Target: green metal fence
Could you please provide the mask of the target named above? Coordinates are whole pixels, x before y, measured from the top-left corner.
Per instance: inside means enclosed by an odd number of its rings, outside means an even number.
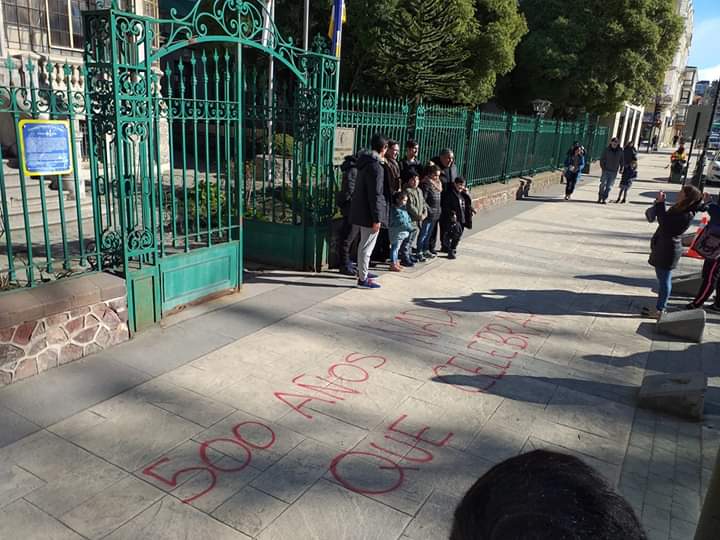
[[[86,187],[90,175],[82,155],[87,146],[85,136],[86,97],[80,82],[82,78],[81,68],[65,63],[21,61],[9,56],[4,63],[0,79],[0,118],[2,125],[14,127],[12,142],[5,141],[5,152],[0,145],[0,291],[20,287],[32,287],[53,279],[98,268],[99,252],[97,242],[99,222],[94,219],[93,200]],[[68,121],[72,174],[46,176],[27,175],[24,171],[25,164],[16,142],[20,137],[20,122],[24,119]]]
[[[338,114],[338,127],[355,128],[354,152],[367,147],[373,134],[382,133],[387,137],[402,142],[411,137],[419,142],[421,160],[428,160],[438,155],[443,148],[453,149],[460,173],[464,175],[469,187],[547,171],[563,166],[568,150],[576,140],[585,146],[591,159],[597,160],[607,140],[608,127],[589,124],[588,118],[578,121],[562,121],[539,119],[533,117],[471,111],[465,107],[424,103],[414,108],[403,100],[340,94]],[[339,182],[340,174],[336,168],[336,181]]]

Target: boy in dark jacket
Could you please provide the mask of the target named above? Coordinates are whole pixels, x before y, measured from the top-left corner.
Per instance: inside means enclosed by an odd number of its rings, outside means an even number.
[[[443,240],[451,237],[448,233],[452,224],[456,230],[456,240],[452,246],[446,246],[449,259],[455,259],[457,247],[462,236],[462,232],[465,228],[472,229],[472,217],[475,212],[472,206],[472,201],[465,186],[465,180],[461,177],[457,177],[451,185],[451,188],[442,192],[442,219],[444,223],[443,230]],[[453,214],[456,220],[453,223]],[[460,228],[458,234],[458,224]]]
[[[374,135],[371,144],[371,152],[361,154],[357,163],[358,172],[355,189],[351,203],[351,223],[360,227],[360,240],[358,248],[358,287],[375,289],[381,287],[368,274],[370,257],[376,242],[381,226],[388,224],[388,208],[384,193],[385,176],[382,162],[388,146],[387,139],[380,135]]]

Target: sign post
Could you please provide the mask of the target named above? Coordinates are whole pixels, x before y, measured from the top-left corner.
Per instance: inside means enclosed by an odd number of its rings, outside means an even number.
[[[23,173],[27,176],[63,175],[72,173],[73,169],[71,151],[72,153],[70,125],[68,120],[44,120],[24,119],[19,122],[20,139],[19,144]]]

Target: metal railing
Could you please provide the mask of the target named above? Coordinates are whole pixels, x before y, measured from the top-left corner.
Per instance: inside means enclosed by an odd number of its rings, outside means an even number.
[[[81,66],[8,57],[0,69],[0,133],[4,138],[0,147],[0,291],[25,286],[30,287],[60,277],[95,269],[98,257],[92,197],[85,188],[90,174],[82,159],[85,131],[81,124],[85,117],[86,97],[84,92]],[[69,125],[72,173],[64,175],[32,176],[25,173],[22,152],[17,150],[22,119],[67,120]]]
[[[423,160],[431,159],[446,147],[452,149],[460,171],[465,177],[469,186],[480,185],[543,172],[562,167],[568,150],[576,140],[584,145],[590,159],[597,160],[608,139],[608,128],[590,123],[587,118],[579,121],[546,120],[527,116],[470,111],[468,107],[422,103],[414,107],[404,100],[340,94],[337,126],[355,128],[354,152],[368,146],[373,133],[381,133],[402,143],[409,138],[417,140],[420,146],[420,154]],[[336,182],[341,177],[336,168]]]

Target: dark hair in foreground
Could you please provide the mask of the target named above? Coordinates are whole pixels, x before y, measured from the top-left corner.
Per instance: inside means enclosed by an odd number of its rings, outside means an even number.
[[[374,134],[371,139],[371,149],[379,153],[388,145],[388,141],[383,135],[379,134]]]
[[[703,195],[695,186],[690,185],[686,185],[681,188],[681,192],[683,192],[684,196],[683,200],[678,202],[668,210],[673,213],[681,213],[689,211],[695,211],[702,201]]]
[[[468,491],[456,509],[450,540],[648,540],[633,510],[627,502],[619,495],[589,466],[575,457],[543,450],[536,450],[507,460],[495,466],[478,480]]]

